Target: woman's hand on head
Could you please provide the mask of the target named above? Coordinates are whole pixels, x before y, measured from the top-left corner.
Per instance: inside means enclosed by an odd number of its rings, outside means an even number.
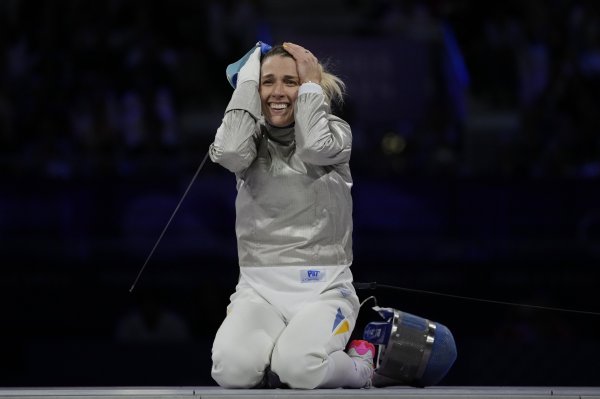
[[[321,68],[317,58],[308,50],[298,45],[286,41],[283,45],[284,49],[289,52],[296,61],[298,74],[301,83],[311,82],[320,84],[321,80]]]

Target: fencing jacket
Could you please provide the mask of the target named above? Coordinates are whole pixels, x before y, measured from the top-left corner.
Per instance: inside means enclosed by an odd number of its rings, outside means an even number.
[[[335,282],[352,281],[349,267],[352,262],[352,201],[350,193],[352,182],[349,166],[352,139],[349,125],[343,120],[331,114],[320,86],[311,82],[301,85],[294,109],[295,121],[294,126],[279,128],[267,124],[261,116],[259,95],[256,82],[245,82],[236,88],[210,150],[210,158],[236,174],[237,186],[236,211],[236,229],[241,279],[252,286],[270,301],[276,301],[284,294],[293,302],[311,294],[319,293]]]

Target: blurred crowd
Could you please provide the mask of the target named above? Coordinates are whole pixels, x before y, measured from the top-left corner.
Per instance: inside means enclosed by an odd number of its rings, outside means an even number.
[[[515,109],[518,116],[518,128],[510,148],[511,154],[507,158],[511,171],[537,177],[600,177],[600,120],[596,111],[600,106],[600,4],[594,1],[546,0],[514,1],[485,3],[463,2],[463,12],[455,14],[454,24],[462,35],[459,40],[466,54],[473,79],[473,97],[483,100],[487,107]],[[464,30],[458,27],[471,23],[476,31]]]
[[[182,167],[198,163],[220,120],[230,92],[222,70],[257,40],[282,41],[299,4],[318,5],[316,1],[292,1],[284,5],[270,0],[217,1],[63,0],[5,0],[0,3],[0,169],[5,175],[36,175],[69,178],[80,176],[131,175],[150,173],[180,173]],[[357,164],[364,158],[381,160],[376,169],[401,174],[491,175],[542,177],[600,177],[600,98],[600,3],[589,0],[474,1],[464,0],[335,0],[313,11],[327,16],[292,26],[306,34],[333,35],[346,42],[359,38],[410,38],[432,49],[432,90],[420,127],[409,137],[400,132],[365,132],[365,138],[375,138],[379,144],[356,154]],[[478,169],[473,154],[494,152],[493,165]],[[344,114],[353,123],[351,109]]]
[[[225,25],[217,29],[211,26],[244,11],[226,3],[185,1],[158,2],[107,0],[93,3],[77,0],[41,1],[17,0],[1,2],[0,14],[0,152],[4,169],[16,174],[29,173],[68,178],[73,176],[117,173],[124,175],[163,169],[162,158],[173,159],[182,145],[182,117],[187,108],[222,102],[219,93],[225,87],[214,83],[214,76],[221,75],[225,60],[238,53],[235,36],[218,37],[220,32],[228,33]]]

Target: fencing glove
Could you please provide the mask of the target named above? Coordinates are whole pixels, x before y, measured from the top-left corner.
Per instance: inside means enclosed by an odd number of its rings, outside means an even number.
[[[240,84],[246,81],[253,81],[259,83],[261,55],[267,53],[271,48],[271,46],[265,43],[259,42],[241,58],[237,61],[227,66],[226,71],[226,78],[234,89]]]

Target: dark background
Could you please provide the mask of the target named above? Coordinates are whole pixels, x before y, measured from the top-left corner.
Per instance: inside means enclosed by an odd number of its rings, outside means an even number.
[[[7,386],[210,385],[210,347],[237,278],[234,220],[235,177],[221,167],[207,162],[132,294],[130,286],[207,151],[231,93],[223,71],[259,39],[273,44],[291,40],[308,47],[349,85],[345,106],[335,109],[353,126],[354,272],[356,280],[457,295],[600,312],[597,291],[600,255],[600,3],[580,0],[472,1],[315,0],[269,1],[0,0],[0,385]],[[598,385],[600,316],[500,305],[405,291],[358,292],[362,300],[375,293],[379,303],[443,323],[454,332],[460,356],[443,383],[447,385]],[[365,304],[355,334],[359,335],[365,322],[379,319]]]

